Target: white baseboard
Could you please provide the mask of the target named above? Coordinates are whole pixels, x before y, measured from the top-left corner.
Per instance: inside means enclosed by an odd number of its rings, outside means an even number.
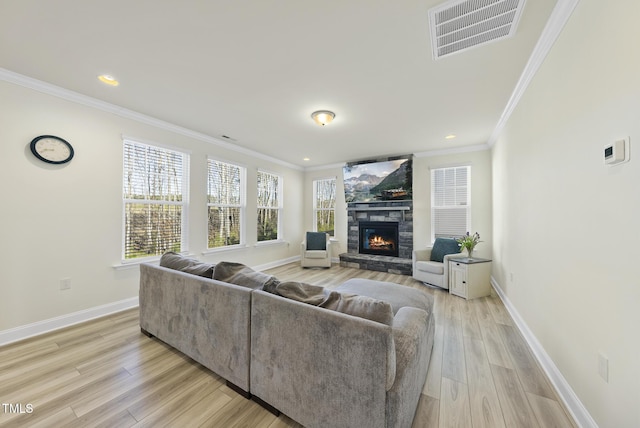
[[[0,331],[0,346],[19,341],[28,338],[70,326],[124,310],[139,306],[139,300],[137,296],[128,299],[92,308],[57,317],[14,328],[8,330]]]
[[[570,413],[579,427],[586,428],[598,428],[598,425],[581,402],[571,387],[530,329],[515,307],[510,301],[495,279],[491,276],[491,283],[496,292],[527,342],[535,357],[538,361]]]

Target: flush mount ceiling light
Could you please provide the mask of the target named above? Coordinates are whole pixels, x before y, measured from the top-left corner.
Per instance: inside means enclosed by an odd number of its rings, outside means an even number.
[[[99,77],[97,78],[103,83],[110,86],[118,86],[119,82],[114,76],[106,74],[105,74],[97,76]]]
[[[311,114],[311,118],[318,124],[323,126],[329,123],[335,118],[335,114],[333,112],[324,110],[319,110],[321,111],[316,111]]]
[[[448,134],[450,135],[446,135],[445,138],[445,139],[449,140],[457,138],[456,137],[456,135],[454,134]]]

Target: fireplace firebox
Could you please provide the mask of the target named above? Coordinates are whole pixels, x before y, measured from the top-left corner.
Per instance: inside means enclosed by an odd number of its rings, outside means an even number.
[[[398,222],[359,222],[359,252],[363,254],[381,255],[399,257],[399,245]]]

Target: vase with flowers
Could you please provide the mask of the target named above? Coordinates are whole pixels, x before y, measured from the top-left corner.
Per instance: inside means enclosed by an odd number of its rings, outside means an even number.
[[[476,232],[472,235],[468,232],[460,238],[457,239],[458,244],[461,249],[461,251],[465,249],[467,250],[469,258],[472,258],[472,254],[476,245],[481,242],[480,239],[480,235]]]

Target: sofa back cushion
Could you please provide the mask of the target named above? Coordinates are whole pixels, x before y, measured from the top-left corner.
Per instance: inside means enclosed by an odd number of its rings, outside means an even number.
[[[444,261],[444,256],[450,254],[455,254],[460,252],[460,247],[458,243],[455,239],[451,238],[436,238],[432,249],[431,254],[430,260],[433,261],[443,263]]]
[[[389,303],[369,297],[352,294],[342,293],[319,286],[295,281],[288,281],[277,284],[274,288],[266,287],[264,290],[280,296],[301,302],[373,321],[387,325],[392,325],[394,315],[392,307]]]
[[[214,270],[214,264],[204,263],[198,260],[186,257],[176,252],[166,252],[161,256],[159,264],[160,266],[188,273],[204,277],[211,278]]]
[[[223,262],[218,263],[214,269],[212,277],[213,279],[253,289],[262,289],[265,287],[272,287],[280,281],[274,276],[256,271],[243,264],[234,262]]]

